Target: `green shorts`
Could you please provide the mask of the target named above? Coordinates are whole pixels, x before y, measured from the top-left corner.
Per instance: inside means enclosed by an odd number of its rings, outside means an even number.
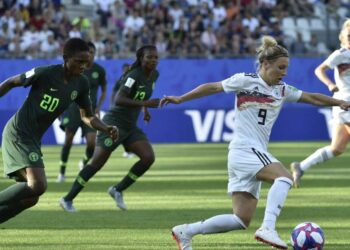
[[[71,107],[65,111],[62,117],[64,118],[61,121],[60,128],[64,130],[66,130],[66,129],[75,134],[79,127],[81,127],[82,131],[82,136],[84,136],[89,133],[94,133],[97,131],[84,123],[81,119],[79,108]]]
[[[102,132],[98,131],[97,134],[96,145],[108,150],[113,151],[121,144],[127,146],[137,141],[148,141],[148,139],[146,135],[142,130],[135,126],[136,127],[123,127],[122,124],[118,124],[117,118],[112,115],[108,115],[106,114],[102,119],[106,124],[111,125],[117,126],[119,130],[119,137],[117,141],[115,142],[106,134]]]
[[[28,167],[45,167],[42,159],[41,144],[40,142],[33,138],[29,138],[19,137],[8,128],[10,127],[6,125],[3,132],[2,136],[2,153],[4,169],[4,174],[11,177],[11,174],[21,169]]]

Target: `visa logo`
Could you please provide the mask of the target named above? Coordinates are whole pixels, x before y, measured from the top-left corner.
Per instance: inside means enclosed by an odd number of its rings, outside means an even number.
[[[191,118],[194,131],[197,142],[205,142],[209,141],[213,142],[228,141],[232,141],[234,132],[233,130],[235,115],[234,109],[229,111],[223,110],[207,110],[202,118],[200,110],[185,110],[184,113]]]

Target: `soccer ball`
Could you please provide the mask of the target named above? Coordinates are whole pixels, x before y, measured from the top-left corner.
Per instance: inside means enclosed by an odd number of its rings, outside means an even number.
[[[294,250],[319,250],[323,249],[324,244],[325,240],[323,231],[320,226],[315,223],[311,222],[305,222],[296,226],[292,232],[291,237],[291,243]]]

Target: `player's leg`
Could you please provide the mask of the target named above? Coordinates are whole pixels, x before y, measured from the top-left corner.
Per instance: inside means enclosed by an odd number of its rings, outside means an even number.
[[[128,158],[132,158],[136,155],[135,154],[131,152],[125,144],[123,144],[123,150],[124,148],[123,157]]]
[[[80,192],[85,186],[91,177],[93,177],[104,165],[110,156],[112,152],[112,151],[104,149],[104,148],[97,146],[95,149],[92,159],[91,163],[89,164],[84,168],[80,171],[70,190],[67,195],[63,197],[63,200],[61,200],[61,205],[63,208],[62,202],[72,202],[73,200]]]
[[[267,165],[258,172],[256,176],[257,180],[272,183],[272,185],[268,193],[267,198],[265,213],[263,221],[261,228],[257,230],[255,235],[256,239],[280,249],[287,249],[287,244],[279,238],[276,229],[276,222],[279,215],[287,197],[289,191],[293,184],[292,177],[290,173],[285,169],[281,163],[277,162],[274,162]],[[261,158],[265,161],[270,157],[264,153],[260,155],[265,158]]]
[[[65,180],[65,176],[66,168],[69,156],[70,151],[75,133],[75,131],[72,131],[68,128],[66,128],[65,131],[65,138],[64,143],[61,150],[59,174],[57,178],[57,182],[64,182]]]
[[[35,205],[39,201],[39,196],[43,194],[47,188],[47,184],[44,169],[43,167],[29,167],[17,171],[10,175],[16,180],[16,184],[14,184],[9,187],[1,192],[0,193],[0,224],[15,216],[25,210]]]
[[[94,131],[90,131],[85,134],[86,142],[85,156],[83,158],[79,163],[79,167],[81,171],[83,167],[84,168],[91,158],[93,154],[95,146],[96,136],[96,132]]]
[[[300,162],[293,162],[291,165],[291,170],[293,175],[293,179],[295,187],[300,187],[300,180],[305,171],[315,165],[326,161],[345,152],[347,144],[350,138],[350,134],[347,130],[347,125],[343,124],[339,124],[334,127],[333,132],[333,136],[332,140],[331,145],[321,148],[317,150],[305,159],[299,163]]]
[[[146,140],[142,140],[140,141],[136,141],[127,146],[133,152],[139,157],[139,161],[136,162],[130,169],[128,173],[119,183],[114,186],[117,191],[121,192],[125,190],[130,186],[149,169],[154,162],[155,161],[155,157],[153,149],[150,143]]]

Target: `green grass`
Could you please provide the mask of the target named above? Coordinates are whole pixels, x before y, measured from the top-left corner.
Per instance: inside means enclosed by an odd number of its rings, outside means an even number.
[[[157,157],[156,162],[150,171],[125,193],[125,200],[129,208],[127,212],[119,211],[112,200],[106,193],[108,187],[118,181],[127,171],[136,159],[125,159],[121,157],[122,152],[119,148],[112,156],[105,166],[89,183],[83,192],[76,198],[75,203],[78,213],[66,213],[58,205],[58,201],[69,189],[78,171],[77,164],[84,150],[83,146],[73,146],[67,172],[67,182],[60,184],[54,183],[57,176],[60,151],[60,146],[43,147],[44,158],[49,185],[48,189],[37,205],[0,226],[0,249],[136,249],[140,250],[147,249],[158,250],[177,249],[170,235],[170,229],[177,224],[201,220],[218,214],[231,213],[231,199],[226,195],[227,175],[226,170],[227,144],[181,144],[175,145],[159,144],[154,146]],[[292,189],[278,222],[278,230],[282,238],[289,241],[290,233],[294,226],[303,221],[313,221],[321,225],[326,235],[326,250],[350,250],[350,167],[350,152],[313,168],[303,177],[301,189]],[[197,250],[222,250],[226,249],[237,250],[248,249],[253,250],[270,248],[257,242],[252,237],[262,221],[268,185],[264,184],[258,208],[250,228],[245,231],[235,231],[223,234],[196,236],[192,246]],[[272,143],[269,150],[288,167],[290,161],[300,160],[321,146],[327,145],[328,141],[318,143]],[[0,189],[4,189],[14,182],[5,178],[0,178]]]

